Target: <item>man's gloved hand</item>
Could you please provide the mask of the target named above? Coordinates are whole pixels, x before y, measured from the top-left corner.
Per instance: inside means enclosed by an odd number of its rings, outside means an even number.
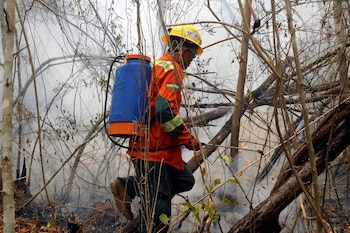
[[[200,143],[198,139],[194,137],[192,137],[189,142],[189,143],[185,145],[186,148],[190,150],[194,150],[196,151],[200,150]]]

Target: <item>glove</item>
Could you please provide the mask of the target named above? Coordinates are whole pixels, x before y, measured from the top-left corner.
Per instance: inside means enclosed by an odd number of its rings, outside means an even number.
[[[186,148],[190,150],[194,150],[196,151],[200,150],[200,143],[198,139],[193,137],[189,140],[189,143],[185,145]]]

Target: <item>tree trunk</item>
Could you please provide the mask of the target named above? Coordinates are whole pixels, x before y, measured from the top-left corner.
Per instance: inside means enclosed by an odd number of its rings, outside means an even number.
[[[249,5],[251,5],[250,0],[246,0],[244,7],[240,5],[241,13],[242,11],[244,29],[241,46],[241,51],[239,59],[239,73],[237,85],[236,90],[236,98],[232,117],[231,136],[231,147],[232,145],[231,154],[232,157],[236,156],[238,152],[239,139],[240,125],[241,114],[244,94],[244,90],[246,75],[248,56],[248,48],[249,38],[248,34],[250,30],[250,26],[249,25],[251,12],[250,11]]]
[[[4,57],[3,70],[3,87],[2,110],[2,149],[1,147],[2,160],[1,164],[2,168],[2,185],[3,211],[4,233],[15,233],[15,217],[14,194],[14,182],[12,172],[12,142],[13,138],[12,134],[13,102],[13,67],[14,45],[15,23],[15,0],[5,0],[1,12],[1,21],[2,45]]]

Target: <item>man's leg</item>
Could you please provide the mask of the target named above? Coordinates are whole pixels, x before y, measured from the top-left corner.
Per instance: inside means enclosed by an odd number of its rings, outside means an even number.
[[[184,170],[180,170],[166,164],[157,164],[161,166],[157,169],[159,170],[158,176],[154,176],[157,184],[156,187],[158,187],[158,192],[156,202],[156,210],[154,219],[155,227],[153,232],[157,232],[166,233],[168,229],[168,226],[161,223],[159,217],[163,214],[170,218],[171,216],[171,201],[173,196],[178,193],[191,190],[194,185],[195,181],[192,173],[189,169],[186,163],[184,163]]]
[[[141,221],[141,232],[144,233],[149,232],[151,227],[153,232],[167,232],[168,227],[166,225],[162,224],[159,218],[161,214],[166,214],[169,218],[171,214],[171,187],[169,175],[170,175],[170,166],[163,163],[152,162],[140,160],[136,160],[134,163],[137,173],[137,177],[141,201],[141,212],[143,217]]]
[[[165,195],[161,193],[158,193],[158,196],[156,200],[155,212],[154,219],[154,223],[155,227],[154,227],[152,232],[166,233],[168,230],[168,225],[164,225],[160,220],[160,216],[163,214],[165,214],[169,219],[171,216],[171,196]]]
[[[131,210],[131,203],[136,194],[134,183],[135,181],[134,177],[130,176],[126,178],[119,178],[119,177],[113,181],[110,185],[110,187],[114,197],[115,203],[120,212],[129,220],[133,220],[133,214]]]
[[[186,163],[184,163],[184,170],[181,170],[171,167],[171,185],[172,183],[171,195],[172,197],[177,194],[183,192],[188,191],[192,189],[195,183],[195,180],[192,173],[189,169]]]

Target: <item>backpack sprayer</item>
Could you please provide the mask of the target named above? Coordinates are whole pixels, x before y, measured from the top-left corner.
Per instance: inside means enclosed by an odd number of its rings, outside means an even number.
[[[108,93],[108,89],[112,71],[115,62],[124,58],[123,56],[119,56],[114,59],[110,67],[107,83],[105,103],[104,114],[104,125],[109,139],[115,144],[123,148],[129,149],[129,148],[118,143],[110,136],[125,138],[129,138],[133,136],[143,136],[147,127],[149,110],[148,106],[149,102],[148,93],[147,91],[149,86],[152,69],[150,62],[151,62],[151,58],[147,56],[136,54],[126,55],[124,64],[117,68],[112,93],[112,97],[108,125],[108,130],[107,127],[106,118]],[[178,144],[163,148],[149,148],[148,151],[167,150],[176,147],[181,146],[181,144]]]
[[[112,97],[108,125],[108,129],[105,121],[105,127],[107,134],[111,140],[115,143],[113,139],[109,136],[115,136],[124,138],[128,138],[134,135],[140,136],[143,135],[146,127],[148,114],[148,95],[147,90],[149,86],[151,72],[150,57],[137,54],[133,54],[125,56],[125,63],[116,69],[114,84],[112,92]],[[108,87],[114,63],[123,58],[121,55],[115,58],[110,67],[107,85],[105,106],[104,113],[105,114],[104,118],[106,119],[106,109],[108,93]]]

